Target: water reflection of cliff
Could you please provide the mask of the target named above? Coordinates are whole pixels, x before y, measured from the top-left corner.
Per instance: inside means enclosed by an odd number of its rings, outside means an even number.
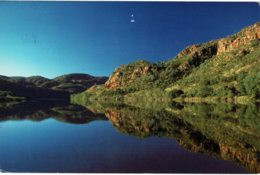
[[[170,107],[164,109],[160,108],[156,110],[126,106],[125,105],[115,106],[107,106],[99,104],[93,104],[86,109],[82,106],[69,104],[62,101],[41,101],[39,102],[31,102],[9,105],[0,105],[0,121],[15,120],[21,120],[26,119],[36,121],[41,121],[48,118],[53,118],[59,121],[78,124],[83,123],[87,123],[94,120],[105,120],[109,119],[112,123],[120,132],[142,138],[152,136],[165,137],[176,140],[178,143],[188,150],[195,152],[208,154],[212,156],[237,163],[243,166],[250,172],[260,172],[260,108],[256,105],[242,105],[220,104],[209,105],[203,104],[174,104]]]
[[[86,123],[90,122],[94,120],[107,120],[107,118],[103,115],[105,114],[100,114],[94,113],[84,107],[78,105],[74,105],[70,104],[66,101],[32,101],[30,102],[21,103],[13,104],[9,104],[1,105],[0,108],[0,122],[2,121],[13,120],[24,120],[41,121],[50,118],[56,119],[56,120],[69,123],[73,123],[77,124]]]
[[[180,145],[193,152],[206,153],[212,156],[238,163],[246,168],[250,172],[260,172],[259,158],[260,154],[260,112],[258,107],[254,105],[245,106],[229,105],[225,104],[211,105],[202,104],[198,105],[186,105],[176,104],[171,107],[161,110],[154,111],[132,107],[116,107],[102,108],[103,111],[116,128],[121,132],[124,133],[142,138],[150,136],[155,136],[171,138],[177,140]]]

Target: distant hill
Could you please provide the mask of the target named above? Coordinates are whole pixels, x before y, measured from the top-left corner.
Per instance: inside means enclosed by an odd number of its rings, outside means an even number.
[[[48,87],[51,83],[42,84],[44,85],[41,87],[46,87],[57,90],[62,90],[67,91],[71,93],[74,93],[81,92],[90,87],[94,85],[97,85],[105,83],[107,81],[108,77],[96,77],[86,74],[66,74],[68,75],[63,75],[55,78],[50,82],[59,82],[56,84],[54,83],[54,85],[49,87]]]
[[[86,74],[67,74],[51,79],[39,76],[23,77],[14,77],[0,76],[0,95],[0,99],[11,100],[15,97],[36,98],[66,98],[68,99],[71,93],[78,93],[83,91],[87,88],[92,86],[96,84],[100,84],[104,83],[107,79],[107,77],[96,77]]]
[[[201,44],[192,45],[183,50],[174,58],[164,62],[156,63],[151,63],[143,60],[120,66],[115,70],[104,85],[94,86],[90,88],[85,92],[80,95],[72,97],[76,100],[83,97],[86,99],[106,99],[115,97],[115,99],[133,101],[137,103],[143,99],[147,102],[150,98],[153,101],[165,96],[172,98],[179,98],[192,100],[196,100],[209,97],[221,100],[229,100],[233,101],[239,99],[243,101],[250,99],[258,100],[260,96],[260,24],[259,22],[247,27],[233,35],[227,37]]]

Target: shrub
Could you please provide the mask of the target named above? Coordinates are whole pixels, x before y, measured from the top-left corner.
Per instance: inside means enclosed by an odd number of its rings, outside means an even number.
[[[260,78],[260,73],[257,73],[256,76],[252,75],[250,75],[250,74],[245,77],[242,82],[243,82],[244,87],[247,94],[250,95],[255,96],[259,94],[260,92],[260,84],[259,86]]]
[[[252,47],[256,47],[259,46],[260,42],[259,39],[254,39],[256,40],[252,40],[250,43],[250,44]]]
[[[209,96],[213,93],[213,91],[212,87],[209,86],[210,82],[211,81],[205,80],[201,80],[199,83],[198,87],[196,91],[196,96],[204,97]]]
[[[216,96],[223,97],[224,96],[229,97],[233,97],[235,95],[234,91],[235,93],[234,87],[223,86],[219,88],[215,93]]]
[[[197,90],[196,93],[197,96],[203,97],[210,96],[213,92],[213,90],[210,86],[206,85],[200,85]]]
[[[171,98],[175,98],[180,96],[185,93],[183,91],[178,89],[179,90],[176,89],[170,92],[170,94]]]

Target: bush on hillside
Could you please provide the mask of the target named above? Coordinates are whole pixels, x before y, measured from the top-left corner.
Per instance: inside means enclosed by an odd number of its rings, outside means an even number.
[[[196,91],[196,96],[202,97],[211,96],[213,94],[213,90],[212,87],[209,86],[209,81],[201,81],[199,84],[199,85]]]

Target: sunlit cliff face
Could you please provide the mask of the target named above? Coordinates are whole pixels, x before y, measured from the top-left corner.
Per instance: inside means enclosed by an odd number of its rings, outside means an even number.
[[[255,23],[254,25],[250,26],[231,36],[226,37],[218,40],[211,41],[207,43],[192,45],[186,48],[179,53],[176,57],[176,59],[182,59],[188,56],[189,60],[182,62],[178,68],[180,71],[184,71],[189,70],[192,66],[197,66],[207,59],[211,58],[216,55],[218,55],[236,50],[240,50],[240,52],[249,53],[254,51],[255,47],[250,47],[246,49],[242,48],[245,46],[249,46],[252,41],[260,38],[260,23]],[[114,89],[122,87],[129,85],[133,82],[140,77],[144,77],[148,74],[155,75],[159,75],[163,70],[167,68],[167,65],[164,66],[164,69],[161,69],[160,66],[141,60],[127,65],[119,66],[112,74],[106,82],[105,85],[107,89]]]
[[[259,39],[260,37],[260,23],[257,23],[243,30],[236,35],[230,38],[228,38],[220,39],[218,42],[218,49],[217,54],[220,54],[224,52],[229,52],[238,48],[244,45],[245,45],[249,44],[252,40]]]

